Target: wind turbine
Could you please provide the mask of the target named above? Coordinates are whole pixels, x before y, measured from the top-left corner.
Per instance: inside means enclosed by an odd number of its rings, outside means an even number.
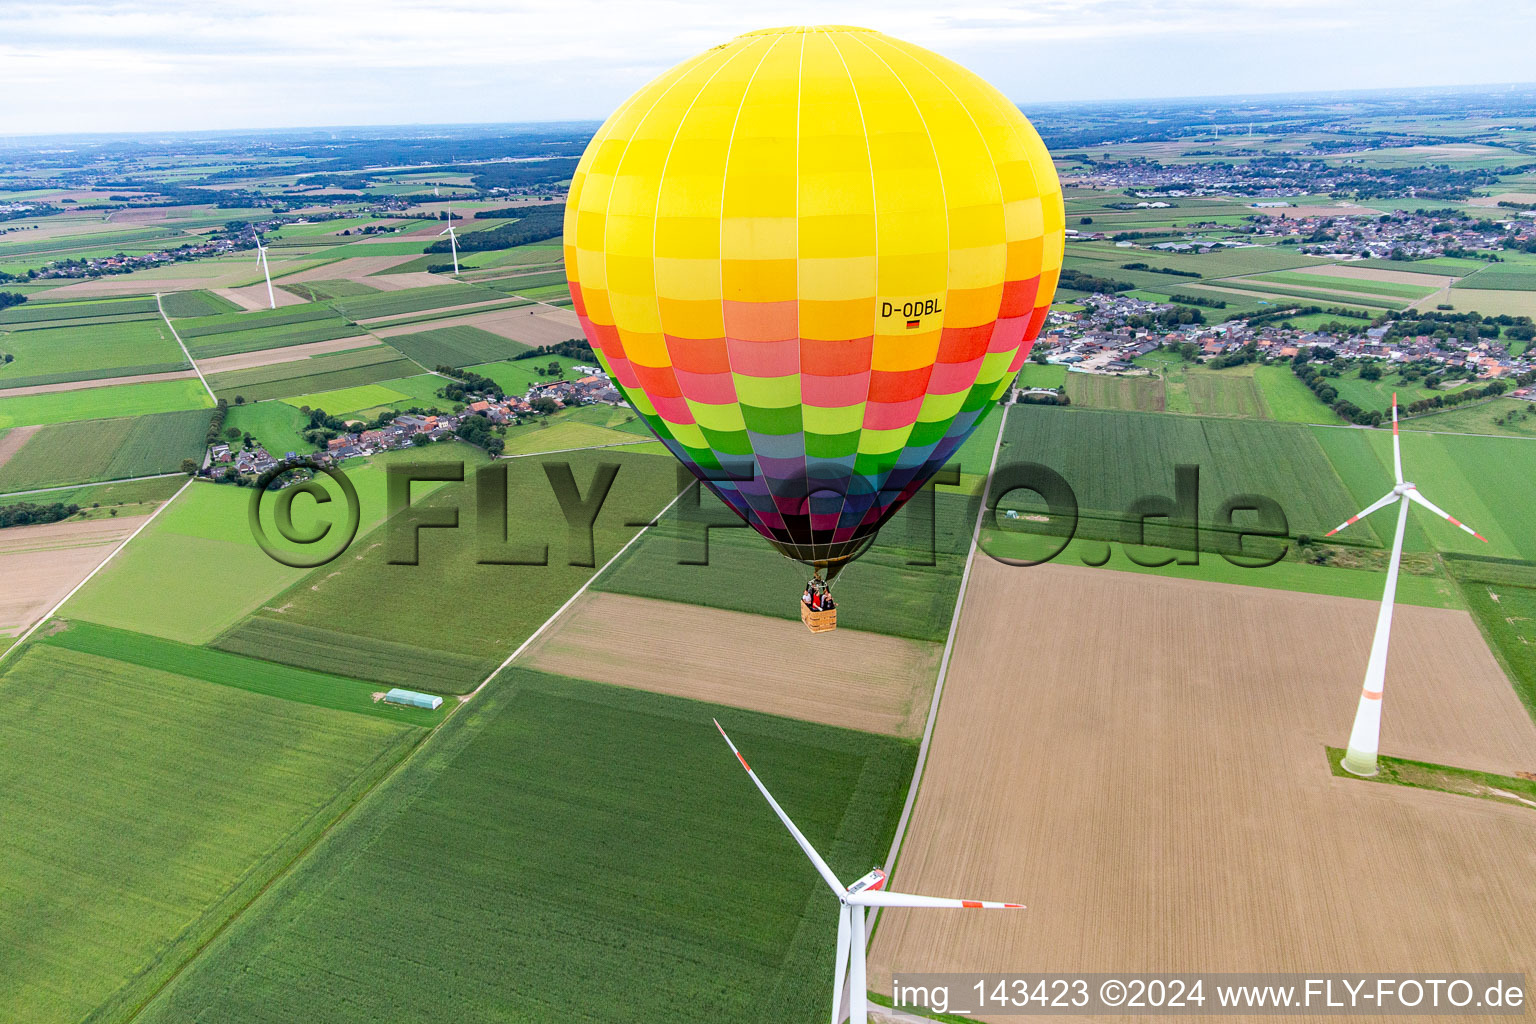
[[[748,765],[716,719],[714,724],[753,782],[840,902],[836,962],[832,995],[832,1024],[840,1024],[841,993],[846,975],[850,991],[850,1024],[868,1024],[865,935],[865,907],[877,907],[996,909],[1024,909],[1023,904],[932,897],[884,891],[887,874],[877,867],[850,885],[844,886]]]
[[[439,233],[439,237],[445,234],[449,236],[453,258],[454,276],[459,275],[459,267],[457,259],[456,244],[456,236],[452,221],[451,206],[448,210],[448,226],[444,231]]]
[[[1422,496],[1413,482],[1404,481],[1400,445],[1396,393],[1394,393],[1392,409],[1393,421],[1393,446],[1395,485],[1386,495],[1325,535],[1331,536],[1395,501],[1399,505],[1397,522],[1383,597],[1361,694],[1346,754],[1340,763],[1344,769],[1359,776],[1369,777],[1378,774],[1377,759],[1385,672],[1390,638],[1391,620],[1409,506],[1415,502],[1485,543],[1487,539]]]
[[[269,266],[266,254],[268,247],[263,245],[259,236],[256,236],[257,260],[264,272],[269,299],[269,308],[275,309],[275,299],[271,283]]]

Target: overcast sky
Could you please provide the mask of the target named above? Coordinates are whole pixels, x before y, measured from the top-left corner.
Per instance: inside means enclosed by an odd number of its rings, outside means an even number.
[[[1041,102],[1531,81],[1536,41],[1536,0],[1481,0],[1471,9],[1434,0],[1037,0],[970,5],[960,0],[852,0],[843,4],[712,0],[0,0],[0,135],[54,132],[255,128],[321,125],[487,122],[603,118],[630,92],[674,63],[749,29],[796,23],[843,23],[869,26],[928,47],[972,67],[1025,107]]]

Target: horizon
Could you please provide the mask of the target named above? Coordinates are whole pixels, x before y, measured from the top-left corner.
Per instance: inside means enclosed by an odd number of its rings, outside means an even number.
[[[1077,107],[1134,108],[1143,104],[1172,107],[1222,103],[1263,102],[1302,104],[1309,102],[1360,102],[1370,98],[1411,97],[1418,95],[1445,97],[1491,96],[1529,90],[1536,101],[1536,81],[1517,82],[1469,83],[1434,86],[1408,86],[1171,96],[1133,96],[1088,100],[1039,101],[1029,106],[1038,109],[1070,110]],[[161,136],[243,137],[300,133],[440,129],[554,128],[561,126],[599,126],[606,116],[494,121],[436,121],[325,123],[217,128],[153,128],[111,131],[0,132],[0,148],[19,148],[19,142],[36,139],[102,141],[113,139]],[[1028,115],[1030,111],[1017,99],[1012,100]]]
[[[1422,21],[1438,11],[1425,0],[1292,1],[1279,11],[1259,0],[1191,0],[1169,15],[1148,0],[1083,0],[1075,5],[977,6],[936,11],[908,0],[878,5],[862,0],[829,11],[807,3],[774,5],[752,2],[725,12],[696,0],[662,0],[632,7],[596,0],[528,1],[513,11],[467,0],[428,10],[416,0],[333,0],[325,4],[280,0],[252,11],[229,0],[14,0],[0,15],[0,86],[29,102],[0,116],[0,137],[427,125],[599,121],[645,82],[684,59],[749,30],[775,24],[836,22],[869,26],[947,56],[985,77],[1024,109],[1053,105],[1419,89],[1473,89],[1499,65],[1481,59],[1404,62],[1403,54],[1424,51]],[[1500,23],[1500,51],[1519,53],[1536,46],[1536,20],[1519,0],[1490,0],[1478,25]],[[1450,21],[1436,30],[1436,49],[1446,54],[1482,53],[1488,43],[1478,27]]]

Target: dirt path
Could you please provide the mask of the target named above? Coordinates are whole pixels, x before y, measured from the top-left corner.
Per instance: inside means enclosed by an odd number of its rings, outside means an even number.
[[[34,395],[83,390],[126,384],[155,382],[190,378],[198,375],[193,369],[189,368],[184,370],[79,381],[42,385],[37,385],[0,391],[0,397],[7,398],[28,395]]]

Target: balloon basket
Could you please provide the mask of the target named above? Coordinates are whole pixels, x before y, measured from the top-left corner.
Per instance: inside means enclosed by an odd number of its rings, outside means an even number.
[[[801,602],[801,619],[812,633],[821,633],[835,630],[837,613],[836,609],[817,611],[811,610],[809,606]]]

